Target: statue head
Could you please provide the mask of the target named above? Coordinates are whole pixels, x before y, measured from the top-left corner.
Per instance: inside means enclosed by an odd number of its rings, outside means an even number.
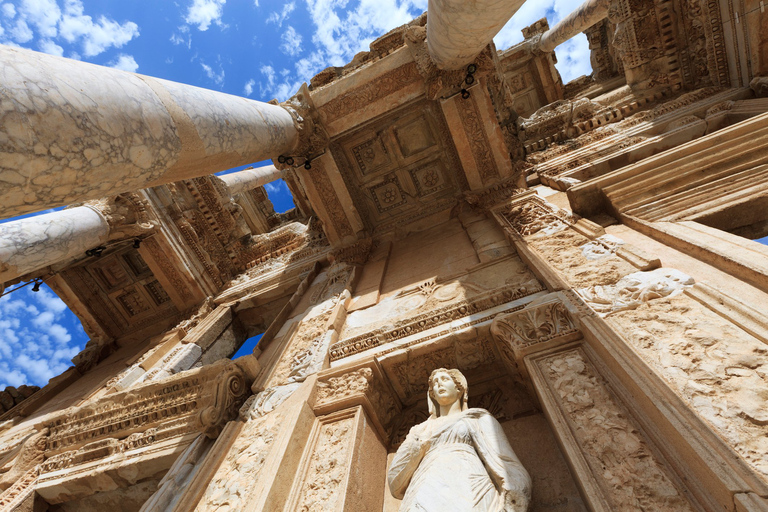
[[[433,371],[429,378],[428,401],[430,416],[435,417],[440,417],[440,406],[450,405],[455,401],[460,401],[462,411],[467,410],[468,388],[466,377],[458,370],[454,369],[438,368]]]

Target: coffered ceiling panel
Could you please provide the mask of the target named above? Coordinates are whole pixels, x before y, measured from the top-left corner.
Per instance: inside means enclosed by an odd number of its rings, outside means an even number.
[[[453,206],[457,198],[467,187],[466,180],[460,169],[455,150],[439,106],[424,100],[410,104],[387,116],[368,123],[331,142],[331,150],[354,203],[366,226],[372,232],[381,233]]]

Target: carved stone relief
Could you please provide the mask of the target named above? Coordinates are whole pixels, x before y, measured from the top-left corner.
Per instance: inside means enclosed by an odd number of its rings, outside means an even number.
[[[573,333],[577,330],[565,305],[560,300],[553,300],[529,306],[519,311],[497,316],[491,326],[491,332],[496,338],[510,346],[514,351],[561,336]]]
[[[573,287],[589,287],[597,285],[613,285],[623,277],[634,272],[638,269],[615,254],[607,254],[604,258],[597,260],[589,260],[583,255],[582,247],[591,241],[590,239],[572,229],[565,229],[548,236],[528,240],[528,245],[539,253],[549,264],[560,272]]]
[[[318,383],[315,410],[320,413],[347,408],[353,405],[362,405],[374,421],[379,423],[384,431],[382,433],[386,437],[392,422],[400,410],[400,406],[389,386],[384,382],[385,378],[380,371],[368,367],[364,367],[338,375],[334,374],[319,377]]]
[[[326,510],[337,510],[342,491],[341,486],[349,467],[349,461],[353,446],[356,416],[351,416],[328,422],[322,422],[308,461],[308,465],[300,492],[298,505],[295,510],[305,512]]]
[[[610,255],[615,253],[625,242],[621,239],[609,234],[608,234],[597,237],[596,239],[581,246],[582,253],[587,260],[600,260],[605,258]]]
[[[334,312],[350,294],[346,289],[350,275],[351,268],[345,265],[338,264],[327,270],[325,280],[320,284],[319,291],[315,291],[312,298],[321,302],[312,310],[311,317],[301,320],[296,331],[292,335],[287,350],[282,355],[269,379],[268,386],[277,386],[294,382],[302,382],[310,375],[317,372],[321,369],[330,345],[337,335],[333,328],[328,329],[328,321],[333,316]]]
[[[535,195],[532,195],[523,200],[517,201],[499,210],[500,215],[519,237],[525,237],[534,236],[538,237],[547,236],[565,230],[573,221],[567,213]]]
[[[245,423],[236,443],[229,451],[207,488],[206,492],[195,510],[201,512],[215,510],[244,510],[254,486],[267,458],[280,428],[283,417],[278,413],[271,413]]]
[[[619,331],[628,342],[657,373],[738,453],[768,482],[768,408],[768,347],[761,342],[691,298],[686,294],[644,302],[636,310],[619,312],[608,317],[608,322]]]
[[[579,348],[536,360],[536,365],[540,368],[569,424],[572,433],[613,510],[629,511],[634,510],[694,510],[676,486],[664,464],[657,459],[644,436],[631,418],[631,414],[620,404]]]
[[[662,268],[646,272],[636,272],[621,278],[615,285],[597,285],[586,288],[580,288],[576,290],[584,300],[588,304],[601,316],[606,316],[621,311],[637,308],[640,304],[655,299],[674,296],[680,294],[685,288],[694,285],[694,279],[678,270]]]

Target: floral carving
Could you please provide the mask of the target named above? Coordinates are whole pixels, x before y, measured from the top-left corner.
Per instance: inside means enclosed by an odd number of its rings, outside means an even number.
[[[559,301],[552,301],[525,308],[519,311],[497,316],[492,323],[491,330],[494,336],[502,342],[508,344],[514,349],[518,349],[546,341],[561,336],[575,332],[576,328],[565,305]]]
[[[499,178],[499,172],[495,160],[491,151],[491,146],[482,121],[474,94],[467,99],[456,99],[455,101],[465,134],[469,143],[472,155],[483,183],[487,185],[491,181]],[[474,91],[477,94],[483,89],[475,88]]]
[[[341,495],[340,488],[348,467],[348,461],[352,448],[355,417],[349,417],[330,423],[324,423],[320,428],[319,435],[310,459],[308,471],[303,485],[300,492],[300,501],[296,510],[303,512],[310,512],[326,510],[336,510],[336,505]]]

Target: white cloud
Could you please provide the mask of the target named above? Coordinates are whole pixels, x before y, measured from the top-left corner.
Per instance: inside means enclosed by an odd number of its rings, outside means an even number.
[[[38,42],[38,46],[41,51],[49,54],[59,56],[63,56],[64,52],[63,48],[55,43],[49,39],[44,39]]]
[[[244,93],[246,96],[250,96],[253,92],[254,84],[255,86],[255,80],[253,79],[249,79],[244,86]]]
[[[14,43],[21,44],[28,43],[37,37],[37,46],[41,51],[54,55],[62,56],[65,49],[59,44],[62,40],[72,44],[81,44],[83,54],[87,57],[93,57],[113,47],[120,48],[139,34],[138,26],[129,20],[121,24],[102,15],[95,22],[92,17],[84,14],[84,8],[81,0],[64,0],[62,9],[56,0],[21,0],[17,7],[8,3],[2,5],[2,13],[4,18],[11,21],[0,27],[0,37],[5,33],[11,40],[2,40],[4,44]]]
[[[62,301],[45,286],[38,292],[31,292],[30,287],[26,287],[0,298],[0,390],[9,385],[16,386],[25,384],[43,386],[51,378],[61,373],[72,364],[70,360],[84,347],[87,337],[78,321]]]
[[[57,26],[61,16],[61,10],[55,0],[22,0],[19,9],[20,14],[34,24],[41,36],[48,38],[56,37],[57,33]]]
[[[178,27],[178,33],[175,32],[171,35],[170,40],[174,45],[184,45],[191,50],[192,38],[188,25],[183,25]]]
[[[32,31],[29,27],[24,19],[18,19],[15,25],[11,28],[10,33],[15,42],[22,44],[28,42],[33,39],[34,35]]]
[[[207,31],[212,22],[221,27],[225,27],[221,20],[223,12],[223,7],[227,0],[193,0],[192,5],[190,5],[185,18],[186,22],[193,25],[197,25],[200,31]]]
[[[137,71],[139,66],[135,59],[132,55],[120,54],[116,59],[107,63],[108,66],[125,71],[133,72]]]
[[[101,15],[95,23],[90,16],[83,14],[83,6],[81,0],[67,0],[65,4],[64,13],[59,23],[59,29],[61,36],[69,43],[81,42],[85,57],[92,57],[100,54],[112,47],[119,48],[123,46],[139,34],[138,25],[130,21],[120,24]]]
[[[8,3],[4,3],[2,7],[3,16],[10,19],[14,18],[16,14],[16,10],[13,4]]]
[[[220,69],[218,73],[212,69],[212,67],[202,62],[201,61],[201,65],[206,74],[208,78],[212,80],[218,85],[222,85],[224,82],[225,73],[223,69],[219,66]]]
[[[292,56],[296,56],[302,52],[301,42],[302,44],[302,37],[290,24],[283,32],[281,35],[281,39],[283,42],[280,46],[281,51],[287,55]]]
[[[295,9],[295,2],[289,2],[283,6],[281,13],[272,12],[265,22],[270,23],[274,23],[278,25],[279,28],[282,24]]]

